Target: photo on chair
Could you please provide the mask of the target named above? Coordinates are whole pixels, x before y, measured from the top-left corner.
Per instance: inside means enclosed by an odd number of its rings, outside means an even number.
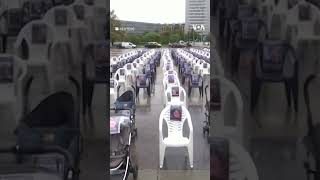
[[[287,0],[287,4],[288,10],[289,10],[295,6],[297,4],[299,0]]]
[[[283,67],[284,60],[285,50],[283,46],[271,46],[265,45],[267,46],[263,47],[263,59],[262,70],[265,72],[270,73],[274,73],[282,71]]]
[[[171,106],[170,109],[170,119],[174,121],[181,121],[182,117],[182,110],[181,106]]]
[[[67,12],[65,9],[56,9],[54,12],[55,21],[55,25],[60,26],[66,26],[68,21],[68,17]]]
[[[180,91],[179,87],[172,87],[172,96],[175,97],[176,97],[180,95]]]
[[[85,16],[85,7],[82,5],[75,5],[74,4],[73,9],[78,20],[84,20]]]
[[[32,29],[32,43],[35,44],[45,44],[47,41],[47,30],[48,32],[47,25],[45,24],[33,24]]]
[[[0,57],[0,83],[9,83],[13,82],[13,58],[11,57]]]
[[[311,14],[312,16],[311,12],[312,14],[311,10],[311,6],[309,5],[299,5],[299,11],[298,16],[300,21],[310,21],[312,17]]]

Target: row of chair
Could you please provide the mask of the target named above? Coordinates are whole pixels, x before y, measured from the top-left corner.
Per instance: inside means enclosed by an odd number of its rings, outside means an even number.
[[[158,61],[160,61],[160,52],[155,50],[151,50],[146,52],[144,51],[134,51],[134,53],[126,59],[121,60],[117,62],[114,62],[115,58],[112,58],[113,63],[111,68],[114,73],[113,80],[118,86],[115,88],[119,89],[121,84],[125,88],[134,86],[136,91],[136,96],[139,97],[139,89],[147,89],[149,97],[151,94],[151,88],[153,83],[154,85],[157,64],[159,64]],[[117,67],[119,69],[113,69]],[[116,92],[113,89],[112,92]]]
[[[162,68],[164,75],[163,80],[163,84],[165,100],[166,106],[161,112],[159,119],[159,148],[160,168],[162,168],[164,163],[165,153],[167,147],[187,147],[188,152],[190,167],[193,168],[193,127],[191,117],[186,105],[186,93],[184,89],[180,84],[178,73],[174,69],[174,62],[171,56],[170,50],[166,49],[162,53],[162,57],[161,59],[163,63]],[[183,127],[186,120],[188,123],[189,133],[189,137],[183,137]],[[163,138],[163,132],[162,128],[163,126],[163,122],[165,122],[168,128],[168,136]]]

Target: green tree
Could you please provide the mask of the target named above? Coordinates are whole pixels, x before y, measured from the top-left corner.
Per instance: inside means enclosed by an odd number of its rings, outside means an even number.
[[[155,32],[147,32],[144,36],[143,34],[143,38],[144,42],[154,42],[152,41],[159,42],[160,40],[160,34]]]
[[[116,28],[120,28],[121,27],[121,23],[116,15],[114,10],[112,10],[110,14],[110,30],[111,42],[112,44],[117,41],[123,41],[123,40],[126,36],[126,32],[118,30],[116,30]]]

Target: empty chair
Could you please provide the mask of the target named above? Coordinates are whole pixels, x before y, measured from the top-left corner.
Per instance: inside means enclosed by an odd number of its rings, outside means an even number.
[[[71,9],[66,6],[56,6],[48,11],[43,18],[43,20],[52,26],[54,31],[55,40],[59,41],[60,40],[68,40],[69,38],[69,29],[75,24],[76,20],[75,14],[74,13]]]
[[[142,87],[142,89],[146,89],[149,97],[151,96],[151,81],[147,76],[146,74],[139,74],[138,76],[137,74],[136,81],[136,96],[139,97],[139,91]]]
[[[128,81],[132,84],[135,82],[135,76],[133,68],[134,70],[134,68],[132,64],[133,63],[128,63],[124,65],[124,67],[126,70],[126,76]]]
[[[200,95],[201,99],[203,96],[203,79],[201,75],[199,74],[192,74],[189,80],[188,87],[188,94],[189,98],[191,94],[193,88],[198,88],[199,90]]]
[[[165,105],[182,105],[187,106],[187,101],[186,103],[187,96],[185,91],[183,87],[179,86],[172,86],[168,88],[167,89],[165,92]]]
[[[150,79],[152,85],[153,84],[155,83],[155,72],[151,65],[148,63],[146,64],[145,65],[143,71],[144,74],[146,74],[148,79]]]
[[[110,103],[112,103],[112,105],[115,101],[118,95],[118,81],[113,78],[111,78],[110,81]]]
[[[167,105],[161,112],[159,119],[159,148],[160,168],[164,167],[163,166],[166,149],[168,147],[186,147],[188,151],[190,167],[193,168],[193,127],[191,117],[189,112],[185,106],[181,106]],[[184,124],[186,120],[189,128],[189,137],[185,137],[183,136]],[[168,136],[166,137],[163,136],[163,122],[165,122],[168,128]]]
[[[123,85],[125,87],[127,83],[126,82],[127,78],[126,77],[126,69],[122,68],[119,68],[116,72],[114,76],[114,78],[118,81],[119,85]]]
[[[0,88],[1,92],[0,101],[1,120],[2,124],[1,133],[2,137],[6,137],[12,134],[15,127],[24,114],[26,113],[28,104],[27,100],[27,96],[31,81],[32,81],[32,77],[27,74],[27,67],[26,63],[16,56],[7,54],[0,54]]]
[[[210,86],[210,123],[210,136],[222,136],[226,137],[231,138],[239,144],[243,144],[243,117],[244,109],[243,100],[241,94],[239,90],[234,83],[221,76],[216,76],[211,79]],[[230,109],[227,105],[227,101],[229,97],[233,97],[235,101],[236,110],[236,114],[231,118],[235,118],[231,123],[225,116],[231,113],[227,111]]]
[[[178,76],[178,73],[174,70],[168,70],[170,71],[165,71],[164,73],[164,77],[166,77],[170,74],[172,74],[176,76]]]
[[[294,49],[290,45],[283,41],[272,40],[268,40],[261,43],[258,49],[257,60],[253,64],[252,68],[251,83],[251,111],[253,111],[257,103],[261,86],[265,82],[273,82],[284,83],[286,91],[288,105],[291,106],[291,98],[293,97],[294,102],[294,106],[296,113],[298,110],[298,61],[295,54]]]
[[[255,53],[257,48],[258,42],[262,39],[261,34],[261,32],[266,29],[265,28],[264,23],[256,17],[248,17],[250,18],[245,18],[241,20],[239,26],[240,26],[239,31],[235,31],[231,39],[232,43],[231,48],[231,55],[232,53],[231,62],[231,73],[233,74],[238,72],[238,68],[241,55],[241,52],[246,51],[250,51],[254,53]],[[264,39],[266,37],[266,33],[265,35]]]
[[[172,74],[170,74],[166,77],[164,77],[163,82],[164,92],[168,87],[177,85],[180,86],[179,78],[176,76]]]
[[[29,23],[22,28],[15,42],[14,46],[15,54],[19,57],[27,62],[28,67],[28,71],[32,74],[38,73],[42,73],[45,79],[45,83],[46,88],[44,89],[50,90],[50,86],[49,82],[50,78],[49,69],[50,64],[49,59],[49,50],[54,38],[53,32],[53,28],[51,26],[40,20],[36,20]]]
[[[18,35],[21,29],[26,23],[26,22],[23,15],[24,14],[22,8],[10,8],[0,13],[0,32],[2,44],[1,49],[2,47],[2,52],[5,53],[7,49],[7,45],[8,37],[14,37]]]

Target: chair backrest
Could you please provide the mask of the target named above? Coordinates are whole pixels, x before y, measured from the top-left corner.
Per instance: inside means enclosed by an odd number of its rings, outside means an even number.
[[[164,73],[164,77],[166,77],[170,74],[172,74],[176,76],[178,76],[177,72],[174,70],[168,70],[170,71],[165,71]]]
[[[167,105],[162,111],[160,115],[159,121],[159,125],[162,126],[163,122],[164,119],[166,123],[168,128],[168,137],[183,137],[183,126],[186,120],[188,121],[188,123],[189,129],[191,125],[192,127],[192,122],[190,114],[186,107],[182,106]]]
[[[29,23],[23,27],[18,35],[18,36],[14,45],[16,55],[20,57],[22,57],[23,52],[27,52],[28,56],[27,57],[23,57],[23,59],[30,60],[47,60],[49,55],[49,48],[53,41],[54,37],[53,30],[52,26],[40,20],[36,20]],[[25,47],[22,46],[23,42],[25,42]]]
[[[124,68],[119,68],[116,73],[117,74],[114,74],[119,76],[119,79],[122,79],[126,77],[126,69]]]
[[[0,100],[2,105],[1,114],[2,123],[0,135],[5,135],[11,134],[15,127],[16,128],[17,124],[21,119],[24,113],[24,109],[28,104],[25,98],[26,92],[26,86],[27,66],[26,62],[22,60],[18,57],[11,54],[0,54],[0,87],[1,93]],[[11,104],[2,104],[3,102]],[[12,108],[14,109],[7,109]],[[13,102],[13,104],[10,103]]]
[[[107,12],[105,8],[101,7],[93,7],[92,15],[88,16],[87,20],[86,21],[89,26],[90,38],[93,40],[98,40],[105,39],[107,30]]]
[[[243,113],[244,107],[242,97],[240,92],[236,85],[232,82],[221,76],[216,76],[211,79],[210,88],[211,88],[210,92],[214,94],[210,94],[211,99],[209,103],[216,102],[221,104],[210,104],[210,117],[212,133],[215,135],[230,135],[238,140],[238,143],[242,144],[243,138]],[[236,106],[237,110],[236,114],[232,118],[235,122],[229,122],[229,119],[226,119],[225,115],[229,115],[231,113],[226,111],[232,108],[227,107],[227,101],[231,94],[235,101],[234,105]],[[219,94],[214,93],[216,92]]]
[[[185,106],[186,104],[186,98],[187,100],[186,92],[183,87],[179,86],[171,86],[171,87],[166,89],[165,93],[166,97],[166,104],[168,105],[169,102],[172,102],[173,99],[178,99],[181,103],[182,101]]]
[[[71,9],[66,6],[62,6],[64,5],[60,6],[57,6],[51,9],[47,12],[43,18],[43,20],[49,24],[54,28],[55,38],[57,40],[65,40],[69,39],[69,28],[76,24],[76,18],[74,13]]]

